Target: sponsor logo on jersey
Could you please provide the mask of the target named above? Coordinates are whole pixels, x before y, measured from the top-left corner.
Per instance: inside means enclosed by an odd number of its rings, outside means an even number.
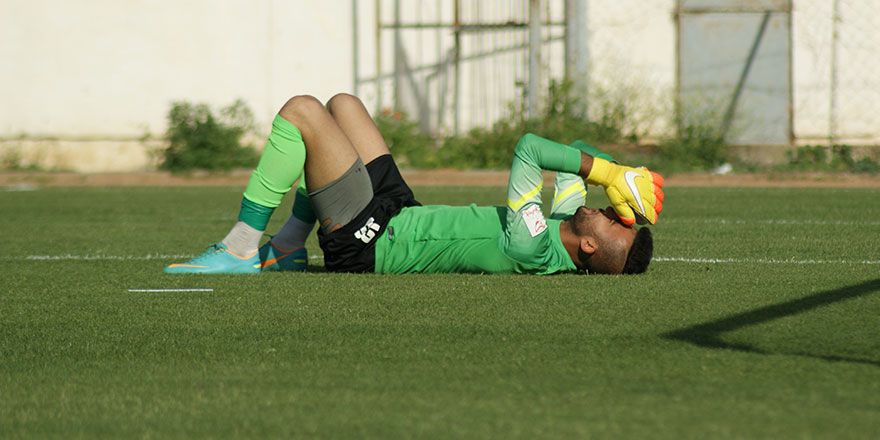
[[[548,228],[546,222],[540,208],[536,203],[529,206],[529,207],[522,211],[522,217],[531,236],[534,237],[538,235]]]

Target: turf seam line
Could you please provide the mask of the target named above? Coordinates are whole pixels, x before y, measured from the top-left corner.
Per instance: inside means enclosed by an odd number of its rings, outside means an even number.
[[[684,257],[654,257],[652,261],[659,262],[696,263],[703,264],[707,263],[788,264],[802,265],[815,264],[875,265],[880,264],[880,259],[876,260],[817,259],[795,259],[751,258],[706,258]],[[132,260],[162,260],[192,258],[194,255],[182,254],[147,254],[139,256],[133,255],[122,255],[88,254],[83,255],[63,254],[60,255],[0,256],[0,260],[22,260],[35,261],[58,260],[73,260],[92,261],[115,260],[121,261]],[[312,260],[322,259],[324,255],[314,254],[308,257]]]

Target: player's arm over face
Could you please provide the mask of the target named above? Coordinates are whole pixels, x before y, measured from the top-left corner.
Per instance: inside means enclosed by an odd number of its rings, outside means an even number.
[[[614,209],[624,224],[629,226],[637,222],[655,224],[662,208],[663,192],[662,193],[663,177],[644,168],[633,168],[616,164],[607,158],[592,156],[575,148],[551,141],[530,133],[523,136],[518,143],[515,150],[515,159],[511,172],[512,178],[519,169],[532,168],[527,170],[532,178],[525,178],[522,186],[512,179],[508,187],[508,200],[516,201],[523,196],[530,195],[529,191],[536,187],[541,178],[540,169],[577,174],[588,183],[604,187]]]
[[[540,214],[542,181],[541,169],[579,175],[582,179],[589,177],[595,172],[594,165],[599,164],[600,169],[612,166],[624,171],[623,181],[627,180],[626,172],[631,170],[642,172],[638,176],[651,176],[650,188],[644,189],[637,188],[636,193],[643,193],[654,198],[649,202],[641,201],[642,205],[653,210],[653,220],[656,221],[656,215],[662,207],[660,203],[663,197],[659,187],[662,183],[662,178],[645,170],[638,170],[613,164],[606,158],[596,158],[578,149],[551,141],[532,134],[527,134],[521,138],[517,145],[508,188],[508,225],[514,225],[521,217],[531,219],[535,215],[528,215],[527,208]],[[629,227],[636,221],[632,216],[628,221],[618,212],[623,209],[616,205],[613,211],[580,210],[584,221],[590,219],[613,220]],[[517,240],[513,236],[508,243],[508,252],[515,254],[524,254],[535,250],[526,248],[525,244],[533,244],[532,240]],[[606,192],[611,197],[609,189],[613,189],[618,196],[621,192],[613,183],[606,186]],[[584,261],[578,259],[575,251],[571,249],[573,261],[580,266]],[[647,264],[639,264],[633,273],[643,272]],[[632,243],[632,235],[635,231],[629,230],[627,242]],[[629,265],[628,252],[623,252],[623,256]],[[649,231],[645,230],[640,235],[644,236],[649,235]],[[624,207],[631,209],[628,214],[633,215],[632,209],[624,203]],[[634,179],[643,181],[644,177],[639,177]],[[591,222],[584,225],[592,225],[597,222]],[[644,261],[651,260],[649,255]],[[612,273],[621,273],[618,269]],[[591,183],[596,183],[595,176]],[[618,215],[611,215],[616,210]],[[524,246],[516,246],[520,242]],[[639,204],[632,201],[634,206]]]
[[[555,227],[548,229],[548,222],[543,216],[541,195],[543,184],[542,168],[576,175],[580,167],[581,155],[579,150],[528,133],[521,138],[515,149],[508,186],[508,196],[506,214],[506,226],[503,245],[505,254],[518,261],[545,267],[554,266],[558,270],[572,270],[576,269],[567,254],[553,243],[558,241],[558,221],[549,221]],[[557,237],[551,240],[551,235]]]

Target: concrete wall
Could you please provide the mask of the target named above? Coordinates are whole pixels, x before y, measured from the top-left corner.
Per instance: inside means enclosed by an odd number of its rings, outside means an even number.
[[[185,100],[223,106],[241,97],[251,106],[261,127],[269,127],[272,116],[289,96],[307,92],[325,100],[338,91],[350,91],[354,82],[351,70],[351,4],[349,0],[180,0],[71,0],[0,1],[0,133],[3,161],[38,162],[41,166],[82,171],[133,170],[148,167],[147,147],[137,140],[148,134],[160,137],[165,128],[165,116],[172,101]]]

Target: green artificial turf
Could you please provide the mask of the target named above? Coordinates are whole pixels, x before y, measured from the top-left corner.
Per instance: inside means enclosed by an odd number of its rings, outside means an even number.
[[[668,188],[660,223],[654,228],[656,260],[642,276],[365,275],[323,273],[319,257],[310,273],[225,276],[172,276],[161,273],[166,264],[187,259],[224,236],[235,219],[242,188],[56,188],[0,192],[2,237],[0,247],[0,438],[590,438],[880,438],[880,189],[814,189]],[[501,204],[504,188],[414,188],[422,203]],[[212,288],[210,293],[131,293],[129,289]],[[276,232],[291,209],[283,204],[268,229]],[[308,243],[313,256],[321,256],[314,235]]]

